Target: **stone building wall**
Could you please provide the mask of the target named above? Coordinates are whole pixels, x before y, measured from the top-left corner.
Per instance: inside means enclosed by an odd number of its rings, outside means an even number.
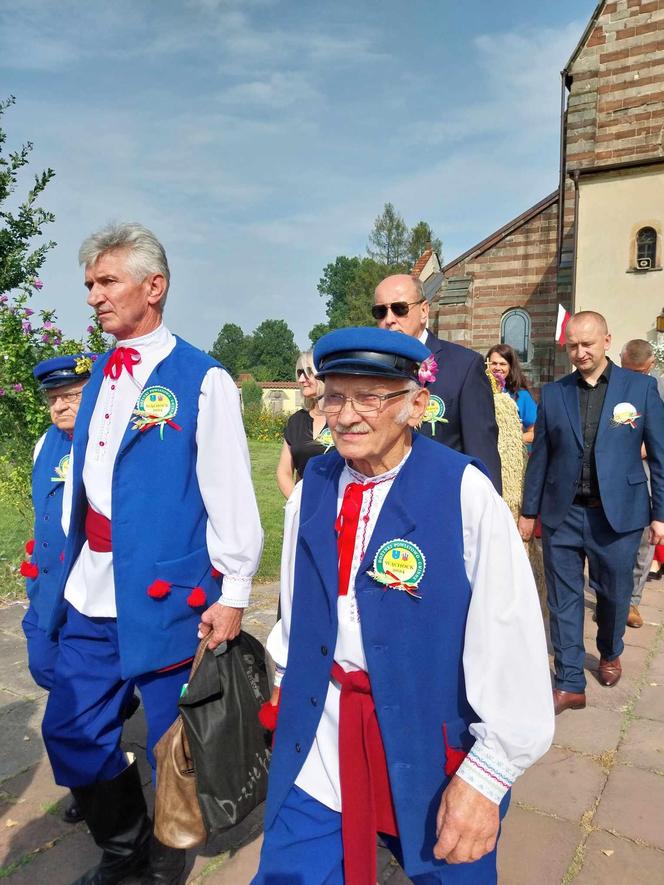
[[[502,316],[510,309],[522,308],[529,314],[531,322],[531,355],[525,366],[527,374],[536,387],[553,378],[556,350],[553,338],[557,309],[557,201],[554,195],[536,207],[473,250],[444,268],[446,283],[436,303],[432,318],[433,328],[439,336],[469,346],[483,354],[494,344],[499,342]]]
[[[651,159],[664,156],[664,0],[615,0],[604,4],[568,65],[567,72],[568,95],[565,122],[565,174],[562,247],[559,286],[560,302],[571,307],[574,240],[575,190],[570,174],[576,169]]]

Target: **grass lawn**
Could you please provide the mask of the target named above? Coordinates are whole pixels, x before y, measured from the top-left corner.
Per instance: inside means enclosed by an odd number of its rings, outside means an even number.
[[[257,578],[261,581],[269,581],[278,580],[283,530],[284,505],[285,501],[276,483],[275,472],[282,443],[278,441],[262,442],[250,440],[249,445],[252,464],[252,476],[265,537],[263,556]]]
[[[276,484],[275,472],[282,441],[265,442],[249,441],[252,464],[252,472],[265,538],[263,557],[257,577],[259,581],[269,582],[278,579],[283,527],[283,510],[284,500]],[[31,520],[0,500],[0,601],[8,601],[23,597],[23,579],[17,574],[17,568],[23,557],[23,545],[32,534]]]

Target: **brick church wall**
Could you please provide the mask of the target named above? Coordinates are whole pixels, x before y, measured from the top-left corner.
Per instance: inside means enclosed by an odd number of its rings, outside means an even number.
[[[641,160],[664,156],[664,0],[615,0],[605,4],[584,43],[568,70],[571,81],[567,104],[565,135],[566,141],[564,211],[562,254],[570,259],[574,249],[574,185],[567,174],[576,169]],[[562,302],[569,306],[571,302],[571,259],[561,269],[559,294]]]
[[[458,262],[444,267],[446,279],[464,277],[470,280],[465,300],[454,303],[445,303],[446,295],[442,296],[436,307],[433,324],[439,336],[469,346],[483,354],[494,344],[499,342],[501,320],[506,311],[517,307],[527,311],[531,319],[532,358],[526,366],[526,372],[535,386],[552,379],[554,370],[555,350],[552,331],[555,327],[557,308],[556,276],[557,270],[557,203],[554,202],[507,233],[497,242],[482,251],[472,253]]]

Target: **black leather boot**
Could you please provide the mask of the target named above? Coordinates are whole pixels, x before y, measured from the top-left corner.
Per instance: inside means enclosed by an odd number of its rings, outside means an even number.
[[[167,846],[162,843],[153,835],[151,840],[149,865],[141,880],[141,885],[181,885],[184,881],[184,871],[186,860],[186,850],[178,849]]]
[[[71,790],[96,843],[103,851],[100,863],[78,879],[72,885],[116,885],[131,874],[138,875],[144,870],[148,863],[151,828],[136,762],[134,760],[123,772],[110,780]]]
[[[72,795],[71,801],[62,814],[63,821],[72,824],[78,823],[84,819],[74,797]]]

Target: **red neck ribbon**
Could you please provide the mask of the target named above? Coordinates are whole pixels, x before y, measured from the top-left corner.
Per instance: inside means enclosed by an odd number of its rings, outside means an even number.
[[[342,802],[342,837],[344,856],[345,885],[365,885],[376,882],[376,833],[380,832],[393,836],[399,835],[390,785],[384,748],[377,717],[368,674],[363,671],[345,672],[335,661],[332,668],[332,676],[341,686],[339,725],[339,759]]]
[[[109,377],[113,380],[118,380],[124,368],[133,378],[133,367],[141,362],[141,357],[139,352],[133,348],[120,346],[111,352],[110,356],[104,368],[104,376]]]
[[[338,594],[342,596],[347,595],[360,513],[362,505],[362,498],[363,492],[373,487],[375,483],[364,484],[356,483],[351,483],[346,486],[340,511],[335,524],[335,529],[337,533],[338,561]]]

